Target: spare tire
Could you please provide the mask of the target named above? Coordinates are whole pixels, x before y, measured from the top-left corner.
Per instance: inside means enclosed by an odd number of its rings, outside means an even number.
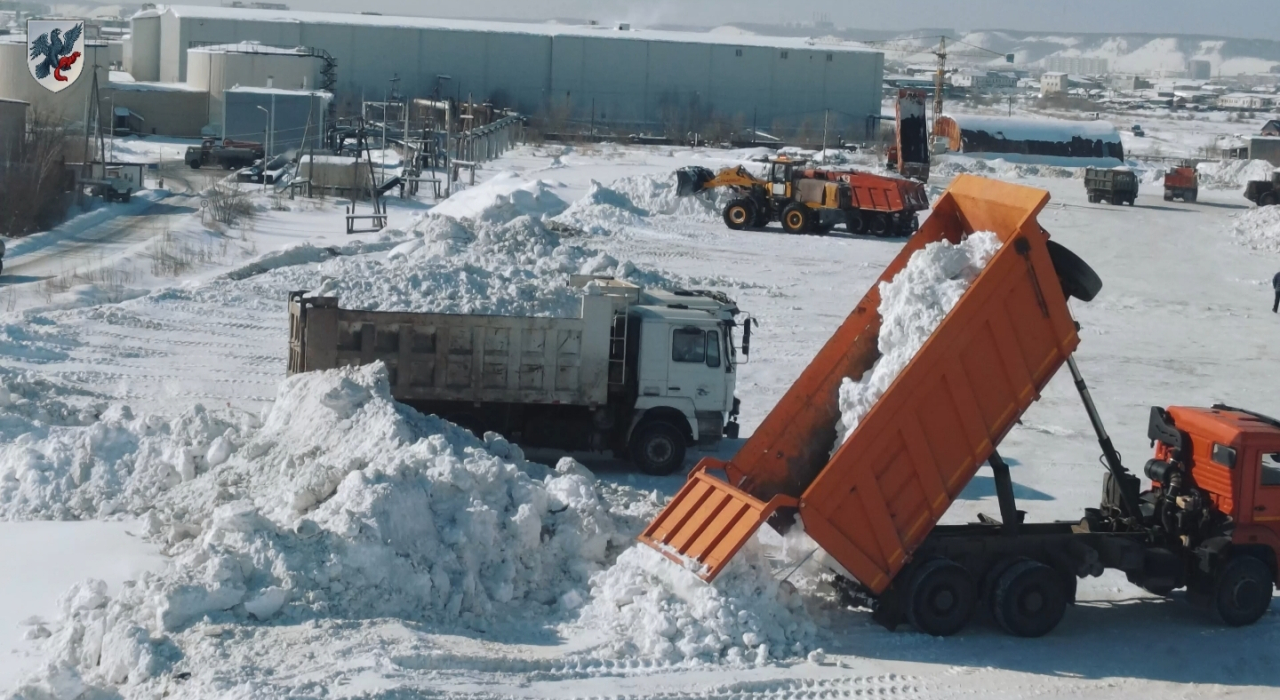
[[[1092,301],[1104,286],[1101,279],[1089,265],[1073,252],[1053,240],[1048,240],[1047,245],[1049,254],[1059,278],[1064,295],[1086,302]]]

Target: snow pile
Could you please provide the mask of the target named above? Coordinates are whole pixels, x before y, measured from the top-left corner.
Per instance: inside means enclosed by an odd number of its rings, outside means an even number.
[[[65,617],[47,642],[52,662],[32,683],[144,684],[135,697],[202,638],[220,626],[328,618],[360,619],[390,617],[480,629],[567,613],[582,605],[591,575],[602,569],[614,546],[630,538],[619,534],[588,471],[568,458],[552,469],[525,462],[519,449],[491,433],[482,441],[450,423],[415,412],[391,400],[385,367],[378,365],[293,376],[285,381],[261,428],[225,463],[160,497],[148,523],[151,535],[168,540],[173,560],[162,574],[144,576],[111,599],[92,581],[73,590],[64,603]]]
[[[528,181],[515,172],[507,171],[498,174],[478,185],[454,193],[446,200],[432,209],[430,214],[458,219],[481,219],[494,220],[493,215],[501,213],[511,218],[510,214],[536,216],[553,216],[563,211],[568,205],[550,189],[558,184],[542,180]]]
[[[891,280],[880,284],[881,301],[879,311],[883,320],[877,344],[882,357],[859,381],[844,379],[839,394],[839,404],[842,416],[838,426],[837,448],[841,445],[919,351],[1002,245],[995,233],[979,232],[970,235],[959,244],[942,241],[931,243],[912,255],[904,269]]]
[[[624,177],[611,183],[610,189],[626,197],[634,207],[651,215],[667,215],[684,217],[707,221],[718,220],[731,193],[723,189],[710,190],[694,196],[681,197],[677,195],[677,177],[674,172],[662,175],[640,175]]]
[[[932,174],[943,177],[954,177],[961,174],[975,174],[1007,180],[1037,177],[1064,179],[1083,178],[1084,165],[1078,162],[1073,163],[1070,159],[1062,159],[1066,164],[1026,163],[1016,162],[1004,157],[996,157],[992,159],[977,158],[964,155],[952,154],[935,157],[931,170]],[[1119,163],[1115,160],[1112,165]]]
[[[1212,189],[1244,189],[1250,181],[1263,181],[1271,179],[1275,166],[1265,160],[1227,160],[1223,161],[1202,162],[1197,165],[1200,186]]]
[[[618,228],[638,224],[641,217],[647,216],[648,212],[638,207],[623,193],[592,180],[588,194],[571,204],[565,211],[554,218],[555,222],[579,229],[594,235],[607,235]]]
[[[0,390],[8,404],[0,410],[0,432],[6,439],[0,446],[0,519],[80,519],[105,517],[120,512],[139,513],[145,511],[159,494],[226,461],[243,444],[243,436],[257,421],[249,414],[228,410],[209,411],[198,404],[172,420],[156,415],[135,415],[127,405],[88,407],[73,411],[56,399],[26,399],[15,401],[11,386]]]
[[[570,317],[579,314],[581,290],[567,287],[570,274],[600,274],[655,287],[671,286],[672,281],[662,276],[638,271],[632,263],[571,242],[576,226],[558,226],[545,216],[561,207],[552,207],[535,215],[515,197],[498,194],[481,207],[469,209],[470,217],[426,216],[409,233],[360,248],[322,249],[310,248],[252,264],[227,277],[232,281],[199,291],[208,299],[283,299],[288,291],[305,289],[318,296],[338,296],[343,308],[388,311]],[[597,187],[568,214],[594,221],[597,226],[612,226],[632,212],[624,209],[627,199],[609,188]],[[540,186],[536,181],[514,190],[527,194]],[[276,258],[311,263],[279,266]]]
[[[1280,206],[1267,206],[1247,210],[1236,216],[1233,226],[1233,237],[1236,242],[1247,247],[1262,251],[1280,253]]]
[[[649,546],[637,545],[622,554],[612,567],[592,578],[592,599],[578,621],[582,626],[605,633],[609,639],[594,654],[613,659],[643,658],[672,663],[693,662],[766,663],[769,659],[802,656],[810,651],[817,629],[803,607],[802,599],[789,584],[776,581],[756,540],[750,541],[711,585],[701,580],[691,570],[675,565]]]

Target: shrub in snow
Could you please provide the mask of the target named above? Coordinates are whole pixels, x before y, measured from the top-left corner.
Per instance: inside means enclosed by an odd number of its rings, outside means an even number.
[[[910,257],[906,266],[891,280],[880,284],[881,300],[879,310],[882,320],[878,343],[881,356],[872,368],[858,382],[845,378],[840,389],[839,402],[841,412],[836,447],[841,445],[919,351],[1002,245],[994,232],[973,233],[958,245],[943,241],[930,243]]]

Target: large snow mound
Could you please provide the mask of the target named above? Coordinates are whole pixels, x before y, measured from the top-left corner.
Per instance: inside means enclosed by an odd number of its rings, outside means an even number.
[[[1280,253],[1280,207],[1268,206],[1251,209],[1237,215],[1233,224],[1233,236],[1235,241],[1242,245],[1257,250]]]
[[[563,211],[568,205],[551,190],[557,183],[541,180],[528,180],[511,171],[504,171],[478,185],[454,193],[446,200],[432,209],[430,214],[457,219],[485,219],[493,221],[500,220],[501,215],[510,218],[509,212],[517,212],[521,215],[540,216],[546,215],[553,216]]]
[[[677,195],[677,175],[673,172],[660,175],[637,175],[620,178],[609,185],[612,190],[626,197],[633,206],[651,216],[657,215],[676,216],[706,221],[718,220],[729,195],[725,190],[712,190],[692,196],[681,197]]]
[[[906,266],[891,280],[880,284],[881,301],[879,311],[883,321],[877,343],[881,356],[873,367],[858,381],[845,378],[839,392],[841,419],[837,427],[838,433],[837,448],[843,443],[921,349],[1001,246],[999,236],[990,232],[979,232],[970,235],[958,245],[943,241],[930,243],[910,257]]]
[[[173,560],[162,574],[145,576],[110,598],[99,583],[89,582],[73,590],[65,600],[63,621],[47,642],[52,664],[34,678],[32,688],[60,679],[93,685],[130,684],[137,696],[203,635],[181,634],[192,626],[334,618],[357,619],[390,617],[481,629],[568,614],[584,601],[591,579],[629,536],[619,535],[590,473],[568,458],[553,470],[525,461],[519,449],[491,433],[482,440],[445,421],[417,413],[391,400],[385,367],[378,365],[298,375],[285,381],[261,427],[225,462],[162,495],[148,521],[150,534],[168,541]]]
[[[1212,189],[1244,189],[1251,180],[1270,180],[1275,166],[1265,160],[1227,160],[1225,161],[1203,162],[1197,165],[1200,186]]]
[[[802,599],[789,584],[776,581],[756,540],[751,540],[712,584],[704,582],[688,569],[674,564],[648,546],[638,545],[623,553],[612,567],[592,578],[592,598],[579,620],[582,625],[605,633],[609,640],[595,653],[606,658],[641,658],[672,662],[766,663],[770,658],[800,657],[809,652],[818,628],[804,610]]]

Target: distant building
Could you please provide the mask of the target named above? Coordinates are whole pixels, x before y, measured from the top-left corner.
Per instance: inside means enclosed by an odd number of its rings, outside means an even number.
[[[1041,76],[1040,82],[1042,95],[1058,94],[1066,92],[1070,87],[1071,82],[1069,78],[1069,74],[1064,72],[1047,72]]]
[[[1094,58],[1051,56],[1043,60],[1044,68],[1050,72],[1058,72],[1072,74],[1097,75],[1107,74],[1109,70],[1108,60],[1104,58]]]
[[[1014,74],[991,71],[967,70],[954,72],[950,77],[951,85],[975,90],[1006,89],[1017,88],[1018,80]]]
[[[1110,83],[1112,88],[1116,90],[1128,92],[1135,92],[1139,90],[1152,89],[1152,84],[1148,79],[1133,75],[1118,75],[1112,77]]]
[[[1280,138],[1254,137],[1249,140],[1249,158],[1252,160],[1265,160],[1280,168]]]
[[[1210,80],[1212,76],[1212,64],[1207,60],[1194,59],[1189,61],[1188,60],[1187,77],[1193,80]]]
[[[1254,93],[1233,93],[1220,96],[1218,100],[1218,107],[1225,109],[1244,111],[1258,111],[1268,109],[1274,100],[1274,96]]]
[[[1272,119],[1263,126],[1260,133],[1261,136],[1270,137],[1280,137],[1280,120]]]

